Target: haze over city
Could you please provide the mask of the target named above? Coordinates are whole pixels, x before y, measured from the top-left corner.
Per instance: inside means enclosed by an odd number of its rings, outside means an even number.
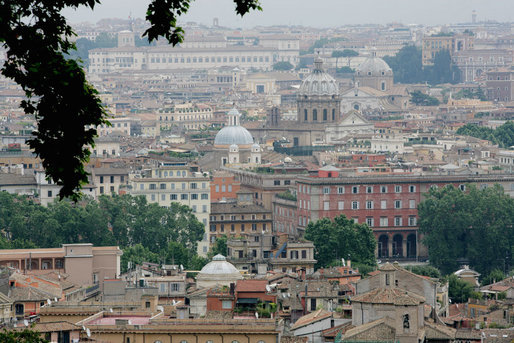
[[[384,24],[394,22],[409,24],[437,25],[453,23],[470,22],[473,9],[477,12],[479,21],[495,21],[504,22],[514,20],[514,2],[510,0],[496,0],[492,1],[478,0],[435,0],[431,1],[409,0],[360,0],[356,1],[342,0],[262,0],[263,11],[252,12],[242,18],[234,14],[234,3],[229,0],[198,0],[192,2],[188,14],[180,18],[181,22],[192,21],[207,25],[212,24],[213,18],[218,17],[221,26],[235,28],[242,27],[246,28],[262,25],[299,25],[317,27],[334,27],[346,25],[365,24]],[[130,15],[134,18],[144,18],[149,1],[127,0],[108,0],[97,6],[94,11],[82,8],[77,11],[68,10],[64,12],[71,22],[87,21],[92,22],[107,18],[121,18],[126,19]]]
[[[175,23],[164,15],[190,0],[156,0],[159,10],[144,19],[149,0],[105,0],[94,10],[69,10],[78,0],[11,0],[0,2],[0,342],[47,343],[514,343],[514,0],[262,0],[262,9],[238,18],[231,0],[199,0],[191,2],[190,12]],[[245,9],[259,0],[234,0]],[[159,40],[149,42],[144,33]]]

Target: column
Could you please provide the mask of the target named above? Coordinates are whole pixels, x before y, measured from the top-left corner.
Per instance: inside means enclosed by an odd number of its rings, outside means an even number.
[[[405,236],[402,236],[402,257],[406,258],[407,256],[407,240]]]
[[[391,235],[388,235],[388,248],[387,246],[388,252],[388,257],[391,257],[392,255],[392,246],[393,240]]]

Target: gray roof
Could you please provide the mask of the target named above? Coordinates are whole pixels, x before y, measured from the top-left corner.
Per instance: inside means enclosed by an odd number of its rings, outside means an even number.
[[[36,181],[34,176],[32,175],[24,175],[5,173],[0,173],[0,186],[15,185],[36,185]]]
[[[384,60],[376,56],[372,56],[367,59],[361,64],[357,67],[356,71],[361,73],[361,75],[365,75],[371,72],[371,76],[381,76],[383,71],[385,75],[392,75],[392,70],[388,64]]]
[[[227,126],[223,128],[216,134],[214,142],[215,145],[230,145],[234,144],[239,145],[250,145],[254,143],[253,138],[249,131],[245,128],[241,126]]]

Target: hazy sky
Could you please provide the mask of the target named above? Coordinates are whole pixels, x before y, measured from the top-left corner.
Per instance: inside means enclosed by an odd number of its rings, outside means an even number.
[[[236,16],[234,12],[234,3],[230,0],[197,0],[192,3],[189,13],[183,17],[183,21],[194,21],[210,25],[214,17],[218,17],[220,25],[232,27],[252,27],[258,25],[301,25],[319,27],[331,27],[349,24],[377,23],[382,24],[394,22],[428,24],[440,24],[470,22],[472,10],[477,10],[478,20],[514,21],[514,0],[261,0],[263,12],[253,13],[242,18]],[[98,6],[94,11],[83,9],[76,11],[66,11],[65,14],[72,23],[84,21],[94,22],[104,18],[127,18],[130,14],[135,18],[144,18],[148,0],[102,0],[102,5]]]

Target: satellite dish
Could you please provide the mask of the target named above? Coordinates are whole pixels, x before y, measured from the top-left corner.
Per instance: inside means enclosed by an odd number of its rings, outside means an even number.
[[[266,285],[265,287],[267,292],[269,292],[267,293],[271,292],[271,288],[270,285]]]
[[[259,316],[258,312],[255,312],[255,316],[258,320]]]
[[[89,328],[87,328],[86,331],[87,336],[90,337],[91,337],[91,333]]]
[[[160,305],[156,307],[157,310],[161,312],[164,312],[164,310],[163,306],[160,306]]]
[[[55,297],[54,300],[56,303],[58,301],[57,297]]]
[[[111,307],[109,310],[110,313],[113,313],[113,309]]]
[[[25,327],[26,325],[26,328],[29,324],[28,320],[24,319],[26,320],[23,321]]]
[[[49,299],[47,299],[47,304],[50,305],[51,305],[51,300]]]
[[[181,263],[180,268],[180,270],[183,271],[184,269],[183,265]]]

